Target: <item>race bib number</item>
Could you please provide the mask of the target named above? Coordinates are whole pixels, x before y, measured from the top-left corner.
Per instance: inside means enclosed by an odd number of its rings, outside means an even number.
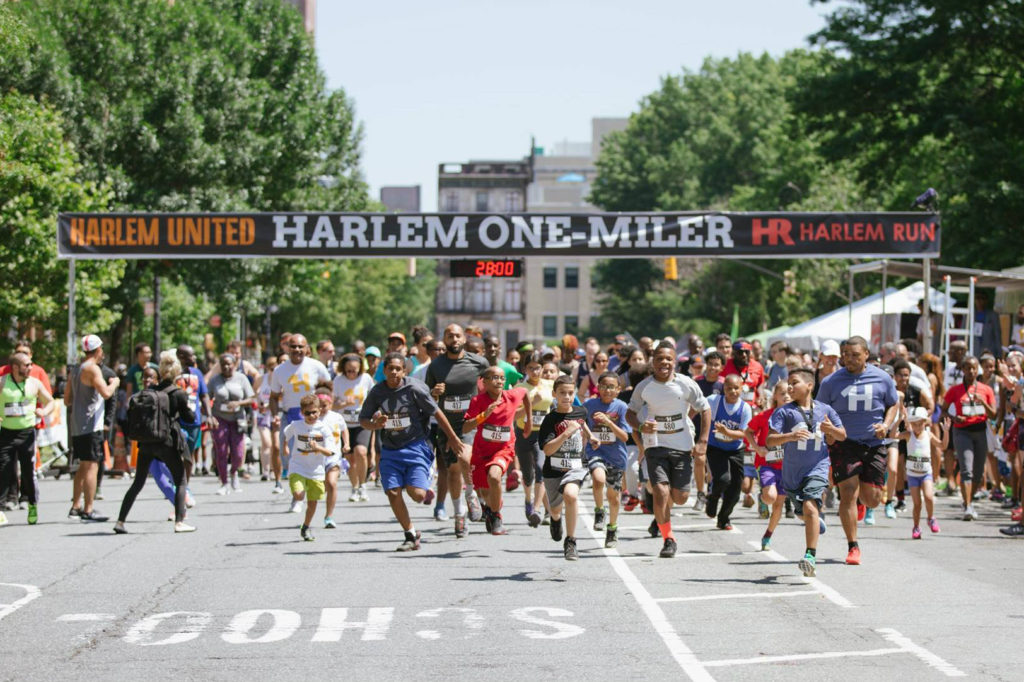
[[[749,451],[745,451],[743,458],[744,465],[748,465],[750,466],[754,465],[755,460],[755,456],[753,452]]]
[[[766,451],[765,457],[765,461],[770,463],[782,461],[784,452],[782,448],[771,448]]]
[[[680,413],[676,415],[664,416],[655,416],[656,427],[658,432],[663,432],[667,433],[677,431],[681,429],[683,425],[683,417]]]
[[[930,473],[931,469],[931,459],[920,459],[907,457],[907,471],[915,475],[921,475]]]
[[[396,416],[388,416],[385,425],[386,429],[395,431],[408,429],[411,425],[411,418],[407,416]]]
[[[582,458],[553,457],[551,460],[551,466],[556,469],[567,470],[582,468]]]
[[[27,409],[25,403],[9,403],[4,406],[4,415],[7,417],[23,417],[27,415]]]
[[[349,409],[344,409],[342,412],[342,416],[345,422],[350,425],[357,426],[359,425],[359,410],[354,408]]]
[[[755,394],[754,390],[749,387],[745,386],[741,394],[741,399],[746,402],[752,402],[755,398]]]
[[[531,413],[531,421],[533,426],[541,426],[545,418],[546,414],[539,412],[535,411]]]
[[[484,441],[495,443],[505,443],[511,441],[511,431],[510,427],[497,425],[485,424],[481,428],[480,432]]]
[[[983,326],[984,326],[982,322],[973,322],[973,334],[976,338],[982,336],[983,332]]]
[[[593,429],[592,433],[597,441],[603,444],[610,444],[615,443],[616,439],[614,432],[610,428],[597,426]]]
[[[967,417],[983,416],[985,413],[984,406],[976,404],[974,405],[967,404],[962,406],[962,416]]]
[[[443,405],[445,411],[450,412],[464,412],[469,408],[470,396],[449,396],[444,398]]]

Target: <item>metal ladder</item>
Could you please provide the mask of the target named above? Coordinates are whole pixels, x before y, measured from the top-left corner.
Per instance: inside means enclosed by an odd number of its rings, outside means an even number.
[[[955,340],[961,339],[965,341],[970,355],[974,355],[974,337],[973,330],[975,303],[975,293],[976,277],[970,277],[967,285],[953,285],[949,275],[944,275],[945,310],[943,314],[944,319],[942,337],[942,356],[944,361],[948,361],[950,343]],[[955,301],[953,294],[967,294],[967,307],[954,307]],[[964,327],[956,326],[956,315],[962,315]]]

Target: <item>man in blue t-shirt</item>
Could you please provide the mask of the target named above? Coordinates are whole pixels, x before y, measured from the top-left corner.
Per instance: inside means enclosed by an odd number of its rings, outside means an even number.
[[[812,578],[815,574],[817,538],[826,531],[826,526],[820,515],[823,496],[828,487],[829,453],[828,444],[845,441],[846,433],[840,417],[832,407],[812,399],[814,384],[814,372],[808,369],[794,369],[787,378],[792,401],[776,409],[769,420],[770,432],[766,441],[767,448],[783,446],[782,484],[798,513],[802,514],[805,525],[806,552],[799,565],[804,575]]]
[[[626,445],[632,431],[624,417],[629,406],[617,398],[620,391],[618,376],[612,372],[605,372],[598,379],[598,397],[587,400],[584,404],[588,414],[588,426],[600,445],[597,449],[587,444],[587,465],[591,474],[595,508],[594,530],[606,530],[605,548],[617,547],[617,520],[621,498],[623,476],[627,466],[628,456]],[[606,484],[608,508],[603,505]]]
[[[871,509],[880,503],[885,490],[886,450],[883,440],[895,421],[898,408],[898,398],[894,380],[880,368],[867,364],[869,353],[866,339],[854,335],[840,346],[843,367],[822,380],[817,397],[819,401],[833,408],[846,427],[847,439],[831,448],[833,480],[840,490],[841,501],[839,514],[849,545],[847,564],[860,564],[860,550],[857,542],[858,500]]]

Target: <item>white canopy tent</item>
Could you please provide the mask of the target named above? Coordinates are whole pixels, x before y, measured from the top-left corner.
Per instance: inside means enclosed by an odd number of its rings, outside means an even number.
[[[841,340],[855,335],[870,339],[872,327],[872,315],[887,313],[917,313],[919,303],[923,297],[924,287],[923,282],[915,282],[901,290],[893,287],[856,301],[850,306],[846,305],[785,330],[769,339],[769,344],[777,340],[784,340],[793,348],[817,351],[826,339]],[[941,313],[944,309],[945,294],[931,287],[930,310]]]

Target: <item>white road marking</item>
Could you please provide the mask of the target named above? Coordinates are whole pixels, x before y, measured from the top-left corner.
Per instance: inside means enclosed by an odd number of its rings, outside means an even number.
[[[655,601],[664,603],[669,602],[682,602],[705,601],[729,599],[772,598],[780,598],[804,596],[821,596],[816,590],[800,590],[798,591],[746,593],[737,593],[708,595],[688,597],[672,597],[655,599]]]
[[[589,531],[594,539],[599,542],[605,555],[612,567],[630,591],[677,663],[688,677],[695,682],[700,681],[710,681],[714,679],[678,634],[655,599],[650,594],[614,548],[603,548],[604,536],[597,531],[593,531],[591,518],[586,513],[580,513],[579,520]]]
[[[830,601],[843,608],[854,608],[854,604],[844,597],[837,591],[833,588],[823,583],[817,578],[803,577],[802,575],[800,579]],[[762,552],[758,552],[779,563],[791,563],[788,559],[774,550],[770,550]],[[757,548],[760,547],[760,541],[751,541],[747,544]]]
[[[175,611],[153,614],[144,618],[133,625],[126,633],[124,637],[125,642],[142,646],[153,646],[178,644],[194,640],[200,636],[212,621],[212,614],[208,612]],[[182,616],[185,620],[184,627],[162,639],[151,641],[153,634],[164,621]]]
[[[550,633],[529,629],[524,629],[519,631],[522,636],[532,639],[563,639],[581,635],[586,631],[583,627],[563,622],[538,618],[533,612],[540,612],[550,617],[573,617],[573,612],[561,608],[539,607],[525,607],[511,611],[510,616],[514,619],[536,625],[551,627],[556,631]]]
[[[301,617],[296,611],[273,609],[257,609],[240,612],[234,616],[221,636],[222,640],[231,644],[272,643],[288,639],[297,631],[301,624]],[[272,623],[265,633],[257,637],[250,637],[250,632],[264,615],[270,617]]]
[[[9,604],[0,605],[0,620],[16,611],[37,598],[42,595],[40,589],[36,586],[24,584],[4,583],[0,583],[0,587],[10,587],[22,589],[26,592],[25,596]]]
[[[114,614],[98,613],[72,613],[59,616],[54,620],[60,622],[97,622],[114,620],[116,616]]]
[[[773,663],[820,659],[830,659],[848,657],[867,657],[907,653],[903,648],[887,648],[858,651],[844,651],[772,656],[764,656],[742,659],[728,659],[709,661],[705,661],[701,664],[707,667],[723,667],[758,664]]]
[[[963,677],[967,674],[960,670],[937,655],[912,641],[892,628],[881,628],[874,630],[887,640],[899,646],[902,650],[915,656],[931,667],[950,677]]]
[[[312,639],[313,642],[339,642],[345,630],[349,629],[362,630],[361,641],[382,641],[386,639],[394,613],[394,607],[372,607],[367,609],[367,619],[363,622],[351,622],[347,621],[349,608],[325,608],[321,609],[320,623]]]

